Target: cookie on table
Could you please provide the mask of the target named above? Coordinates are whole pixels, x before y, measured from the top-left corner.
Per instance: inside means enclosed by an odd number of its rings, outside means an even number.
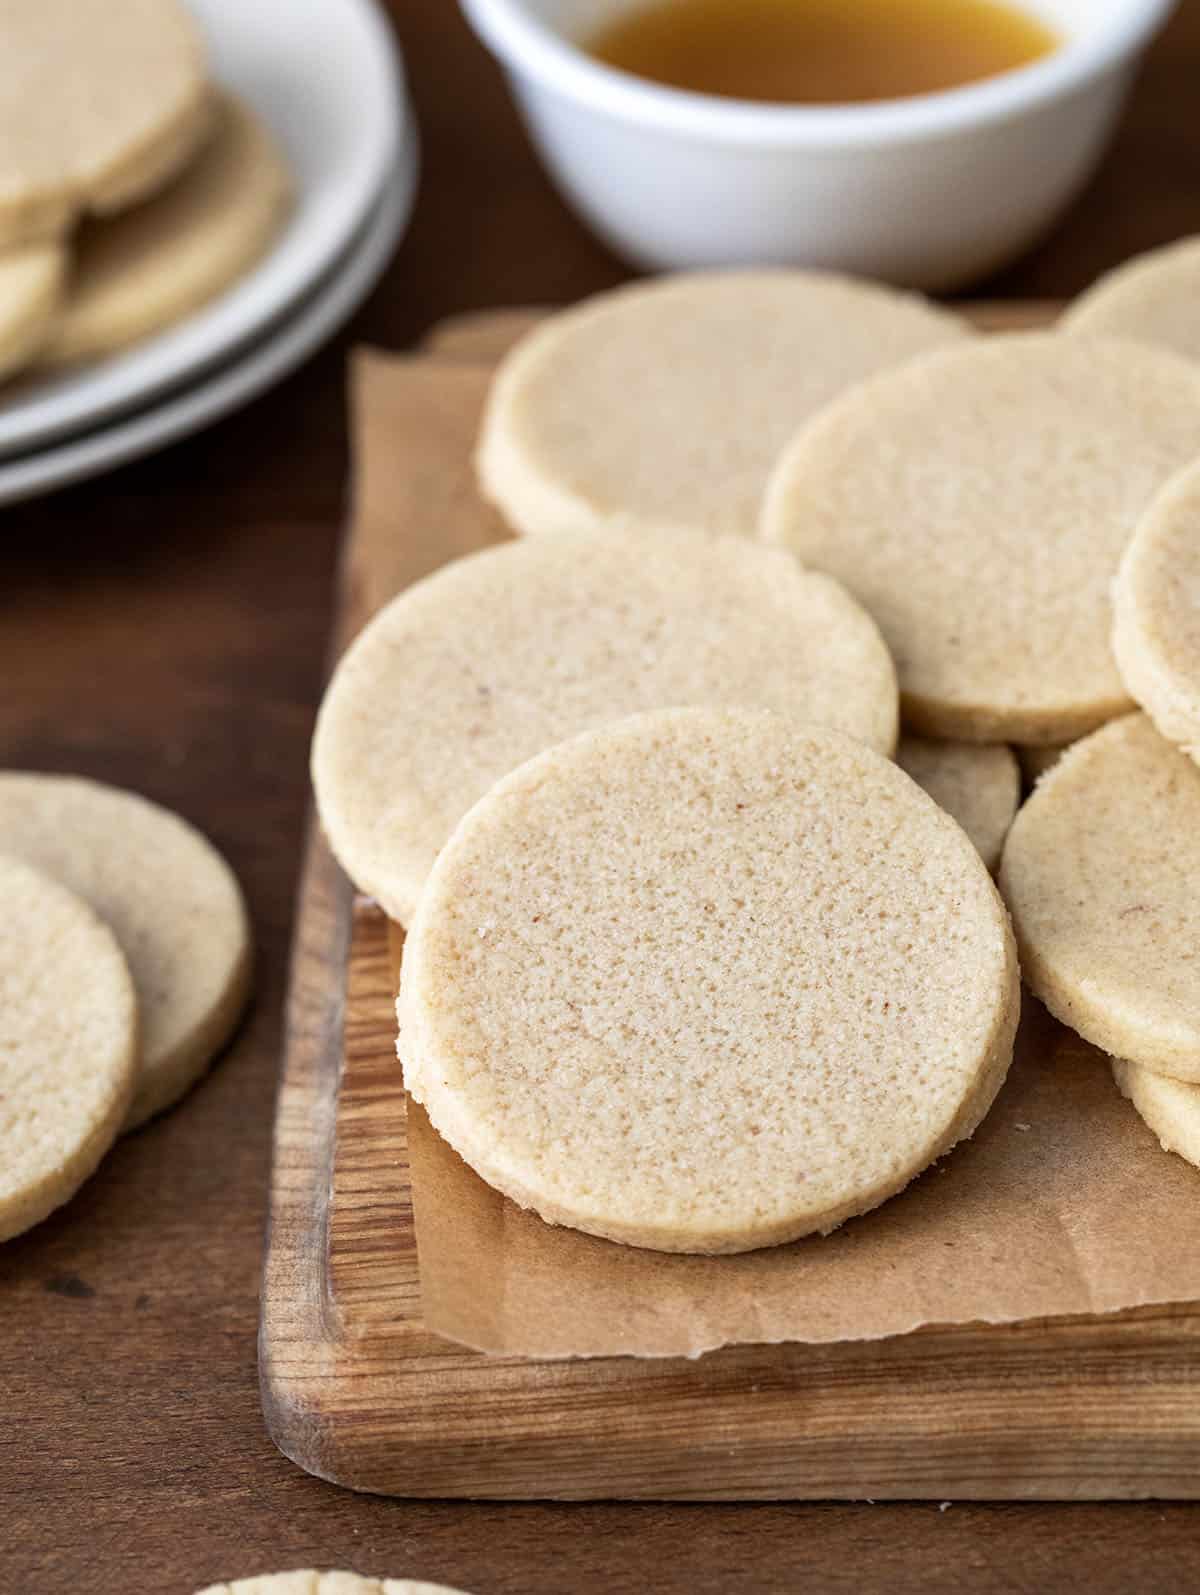
[[[491,1185],[552,1223],[663,1251],[735,1253],[831,1229],[885,1200],[977,1127],[1008,1071],[1019,1007],[1019,976],[1008,919],[989,874],[967,836],[893,762],[846,736],[763,710],[677,709],[635,716],[546,751],[501,781],[466,816],[437,860],[406,942],[397,1009],[404,1082],[446,1141]]]
[[[1150,1129],[1157,1135],[1164,1150],[1175,1153],[1200,1168],[1200,1084],[1181,1082],[1124,1060],[1113,1058],[1112,1068],[1116,1084]]]
[[[25,1231],[68,1200],[95,1169],[119,1131],[132,1093],[138,1037],[137,1005],[129,970],[113,935],[81,899],[44,874],[0,852],[0,1069],[0,1241]]]
[[[1012,750],[1005,745],[940,742],[908,736],[900,741],[895,760],[936,802],[960,824],[977,849],[990,871],[998,865],[1005,838],[1021,800],[1020,770]]]
[[[0,382],[13,375],[33,360],[50,335],[62,303],[67,269],[67,254],[59,245],[47,244],[26,247],[0,257]]]
[[[574,734],[640,710],[692,704],[757,704],[845,730],[887,754],[895,748],[898,710],[894,668],[874,623],[836,581],[803,569],[789,554],[734,539],[700,539],[673,532],[650,544],[626,533],[604,537],[565,533],[556,538],[518,540],[447,565],[388,604],[358,637],[337,668],[318,717],[311,762],[318,809],[333,850],[350,877],[401,923],[408,924],[437,853],[465,812],[500,778],[526,759]]]
[[[1069,306],[1059,323],[1062,330],[1074,334],[1128,337],[1161,346],[1200,362],[1200,238],[1192,237],[1137,256],[1104,275]]]
[[[842,389],[882,367],[970,334],[965,322],[916,296],[838,276],[782,270],[685,273],[623,287],[548,318],[504,357],[487,404],[477,459],[482,490],[519,532],[530,533],[625,530],[649,536],[672,530],[751,536],[770,467],[795,428]]]
[[[244,900],[231,869],[207,840],[180,817],[135,794],[80,778],[21,772],[0,772],[0,850],[43,870],[86,901],[113,931],[129,964],[141,1009],[141,1034],[134,1091],[122,1128],[131,1129],[173,1103],[198,1079],[230,1037],[249,995],[252,940]]]
[[[166,182],[188,163],[210,130],[212,109],[204,47],[194,21],[180,0],[0,0],[0,34],[4,47],[3,85],[0,89],[0,249],[61,236],[81,214],[111,214],[139,200]]]
[[[200,1591],[196,1595],[463,1595],[447,1587],[421,1581],[365,1578],[350,1572],[301,1570],[246,1578],[227,1584],[217,1584]]]
[[[1122,560],[1113,591],[1113,650],[1126,686],[1165,737],[1200,759],[1200,466],[1189,467],[1157,496],[1140,522]]]
[[[1200,933],[1200,768],[1158,734],[1146,715],[1127,715],[1075,744],[1040,781],[1019,812],[1005,845],[998,881],[1013,917],[1025,980],[1055,1016],[1107,1053],[1182,1080],[1200,1081],[1200,961],[1194,956]]]
[[[65,305],[41,354],[42,364],[59,365],[103,357],[169,327],[208,302],[245,274],[264,254],[281,229],[288,207],[291,189],[288,170],[273,135],[253,111],[229,96],[218,104],[215,131],[196,161],[164,191],[120,216],[87,224],[79,234]]]
[[[922,736],[1039,745],[1069,741],[1132,707],[1111,652],[1110,582],[1138,519],[1165,481],[1200,452],[1200,366],[1137,343],[1033,333],[979,339],[925,356],[858,386],[805,427],[788,447],[773,476],[764,505],[763,535],[794,550],[805,563],[840,577],[877,619],[896,661],[906,724]]]

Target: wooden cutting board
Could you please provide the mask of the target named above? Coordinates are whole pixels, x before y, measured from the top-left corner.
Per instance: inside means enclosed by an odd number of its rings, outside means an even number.
[[[549,1362],[483,1356],[424,1330],[407,1161],[406,1102],[394,1056],[394,997],[400,937],[373,905],[355,897],[313,825],[303,866],[276,1128],[260,1337],[261,1395],[271,1436],[286,1455],[313,1474],[359,1490],[424,1497],[752,1499],[821,1498],[1050,1499],[1200,1496],[1200,1307],[1161,1307],[1104,1318],[931,1330],[871,1343],[733,1347],[695,1361],[611,1359]],[[360,525],[348,546],[334,640],[339,649],[396,584],[395,554]],[[435,330],[428,347],[444,360],[488,364],[531,319],[523,310],[462,317]],[[1050,306],[978,307],[975,318],[990,329],[1045,324]],[[463,551],[448,544],[422,553],[427,566]],[[450,529],[451,514],[430,519]]]

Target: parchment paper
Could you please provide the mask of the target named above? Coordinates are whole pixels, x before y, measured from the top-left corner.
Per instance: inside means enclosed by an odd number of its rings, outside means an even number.
[[[735,1342],[871,1340],[933,1324],[998,1323],[1200,1299],[1200,1173],[1164,1150],[1116,1090],[1105,1058],[1061,1027],[1027,996],[1014,1070],[981,1130],[901,1195],[832,1235],[737,1257],[712,1259],[654,1254],[550,1227],[492,1191],[439,1139],[416,1104],[409,1109],[410,1151],[424,1318],[428,1329],[484,1351],[547,1357],[611,1354],[694,1355]],[[483,341],[436,357],[360,356],[355,369],[356,514],[354,563],[363,614],[444,560],[504,537],[500,521],[478,501],[469,462],[488,374],[469,349],[491,350],[485,325],[470,330]]]

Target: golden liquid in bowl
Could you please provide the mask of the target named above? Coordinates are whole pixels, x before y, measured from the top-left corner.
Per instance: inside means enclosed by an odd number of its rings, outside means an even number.
[[[608,65],[664,85],[698,93],[780,104],[865,103],[944,91],[1022,67],[1052,52],[1062,41],[1044,22],[1002,0],[655,0],[605,26],[585,44],[589,54]]]

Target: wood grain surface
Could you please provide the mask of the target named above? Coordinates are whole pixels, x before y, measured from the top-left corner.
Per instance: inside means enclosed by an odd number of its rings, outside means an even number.
[[[255,1351],[272,1114],[288,953],[307,799],[306,750],[327,647],[346,469],[343,393],[344,350],[356,339],[405,348],[441,315],[486,305],[563,301],[619,280],[624,272],[561,207],[530,155],[496,72],[469,38],[451,0],[395,0],[423,131],[425,177],[412,231],[388,277],[348,333],[273,394],[206,434],[104,480],[0,516],[0,756],[7,765],[78,771],[135,786],[200,823],[229,854],[247,887],[261,950],[255,1010],[230,1054],[177,1112],[126,1139],[66,1211],[0,1253],[0,1591],[17,1595],[186,1593],[213,1579],[274,1567],[320,1564],[434,1578],[485,1595],[756,1591],[1031,1592],[1086,1587],[1092,1595],[1192,1589],[1200,1578],[1200,1513],[1186,1505],[764,1505],[528,1505],[395,1501],[357,1496],[306,1476],[271,1446],[259,1411]],[[1110,161],[1053,236],[985,292],[1049,296],[1072,293],[1129,252],[1200,228],[1200,144],[1193,96],[1200,69],[1200,0],[1186,0],[1153,51]]]

